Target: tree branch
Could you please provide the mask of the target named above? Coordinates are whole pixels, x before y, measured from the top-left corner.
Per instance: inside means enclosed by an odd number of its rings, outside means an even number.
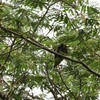
[[[100,74],[91,69],[91,68],[81,61],[75,60],[61,54],[49,49],[48,48],[44,46],[40,43],[34,39],[28,38],[30,37],[23,36],[23,35],[16,32],[8,29],[0,25],[0,28],[5,31],[10,32],[10,34],[13,34],[19,37],[20,38],[21,38],[29,43],[30,43],[36,46],[49,52],[54,54],[55,55],[59,55],[57,56],[63,57],[63,58],[73,62],[78,63],[80,64],[90,72],[96,76],[100,77]]]
[[[10,49],[7,56],[5,61],[4,63],[5,65],[8,60],[9,60],[12,49],[13,49],[14,43],[16,39],[16,37],[12,42],[11,47],[10,45]]]
[[[57,71],[63,84],[65,85],[65,87],[70,93],[74,98],[76,100],[77,100],[74,94],[69,88],[64,81],[64,80],[60,72],[61,71]]]
[[[48,68],[49,67],[45,67],[45,73],[47,76],[48,82],[49,80],[50,85],[48,84],[47,86],[46,82],[45,84],[47,87],[48,89],[49,87],[50,91],[54,97],[55,99],[56,100],[58,99],[56,91],[58,90],[55,88],[53,83],[49,75]]]
[[[35,28],[33,32],[33,35],[37,30],[37,29],[41,23],[44,19],[49,10],[49,8],[53,5],[59,1],[55,2],[49,5],[46,11],[39,21]]]

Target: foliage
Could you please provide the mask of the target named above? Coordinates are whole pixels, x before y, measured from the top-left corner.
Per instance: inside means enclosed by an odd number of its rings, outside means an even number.
[[[54,99],[55,100],[97,100],[100,90],[100,78],[86,68],[81,63],[81,62],[86,64],[87,68],[89,66],[90,69],[99,74],[100,70],[100,13],[100,9],[89,5],[87,0],[12,0],[8,3],[6,2],[4,3],[0,2],[0,11],[1,15],[0,20],[0,28],[1,26],[0,35],[0,98],[4,100],[6,97],[6,100],[12,99],[21,100],[27,98],[31,100],[37,99],[44,100],[46,95],[49,93],[51,93]],[[54,53],[52,52],[56,46],[61,43],[65,43],[68,47],[68,52],[66,56],[71,59],[79,61],[80,63],[74,62],[66,58],[58,67],[59,68],[54,69]],[[35,96],[35,94],[32,90],[36,87],[41,88],[42,94]],[[31,93],[25,90],[28,88],[30,88]],[[46,90],[47,94],[43,94]],[[14,33],[15,31],[19,36]]]

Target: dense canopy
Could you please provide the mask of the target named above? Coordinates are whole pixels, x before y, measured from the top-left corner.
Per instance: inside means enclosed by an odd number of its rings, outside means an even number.
[[[59,100],[97,100],[100,93],[100,8],[89,5],[88,0],[9,0],[9,2],[0,2],[0,100]],[[62,44],[67,46],[67,53],[65,49],[64,55],[62,52],[58,52],[58,47]],[[55,57],[59,59],[64,60],[55,67],[54,69]],[[34,89],[38,89],[39,94],[35,93]]]

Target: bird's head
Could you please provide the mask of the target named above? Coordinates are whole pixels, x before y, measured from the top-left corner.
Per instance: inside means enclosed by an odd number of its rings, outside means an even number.
[[[65,44],[61,43],[58,48],[60,52],[61,51],[66,53],[67,51],[67,46]]]

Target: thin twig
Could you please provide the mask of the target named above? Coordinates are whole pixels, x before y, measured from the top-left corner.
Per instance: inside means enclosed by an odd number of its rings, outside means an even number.
[[[49,10],[50,7],[56,3],[58,2],[53,2],[55,3],[50,4],[47,9],[43,16],[43,18],[42,16],[35,28],[33,32],[33,35],[37,30],[37,29],[41,23],[44,19]]]
[[[72,94],[72,92],[69,88],[64,81],[60,72],[61,71],[57,71],[60,77],[62,82],[65,86],[66,88],[75,99],[76,100],[76,98],[74,94],[73,92]]]
[[[45,71],[46,71],[47,78],[50,84],[50,85],[51,86],[47,85],[46,84],[47,88],[48,86],[55,99],[56,100],[58,99],[57,95],[55,89],[56,91],[56,89],[53,84],[52,80],[50,78],[48,71],[48,67],[45,67]]]
[[[15,43],[16,37],[12,42],[11,47],[10,45],[10,50],[9,51],[6,59],[3,65],[5,65],[8,60],[9,60],[11,51],[12,51],[14,43]]]

